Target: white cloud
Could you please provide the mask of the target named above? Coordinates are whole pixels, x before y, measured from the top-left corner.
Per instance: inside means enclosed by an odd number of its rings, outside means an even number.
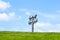
[[[26,15],[30,16],[32,14],[29,12],[25,12]]]
[[[10,3],[8,2],[0,1],[0,10],[6,10],[6,9],[11,7]]]
[[[60,24],[56,24],[56,25],[60,27]]]
[[[21,16],[16,16],[15,12],[12,12],[8,14],[6,13],[0,13],[0,21],[8,21],[9,20],[21,18]]]
[[[49,23],[45,23],[41,22],[42,23],[38,22],[34,25],[37,27],[48,27],[53,25]]]
[[[7,14],[3,13],[4,14],[0,14],[0,20],[5,20],[3,19],[7,20],[8,18]]]
[[[42,23],[39,22],[35,24],[35,32],[60,32],[60,24],[56,24],[46,23],[40,22]]]

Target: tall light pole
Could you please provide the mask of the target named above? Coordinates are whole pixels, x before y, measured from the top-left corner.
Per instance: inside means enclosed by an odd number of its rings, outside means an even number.
[[[34,32],[34,23],[38,22],[37,21],[36,17],[38,16],[36,15],[34,16],[30,16],[29,19],[28,23],[31,25],[32,25],[32,32]]]

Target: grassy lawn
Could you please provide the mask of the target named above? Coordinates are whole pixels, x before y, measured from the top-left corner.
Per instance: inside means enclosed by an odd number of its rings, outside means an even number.
[[[29,32],[0,32],[0,40],[60,40],[60,33],[55,33],[57,32],[53,33],[55,32],[33,32],[35,33]]]

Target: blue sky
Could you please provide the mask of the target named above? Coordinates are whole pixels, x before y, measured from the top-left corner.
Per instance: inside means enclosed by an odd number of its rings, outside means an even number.
[[[31,32],[31,25],[28,24],[29,17],[30,15],[34,15],[37,14],[37,17],[38,21],[34,26],[34,31],[37,32],[60,32],[60,0],[0,0],[0,31],[18,31]]]

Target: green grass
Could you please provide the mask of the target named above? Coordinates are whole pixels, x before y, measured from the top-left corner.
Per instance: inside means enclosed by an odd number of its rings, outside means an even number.
[[[60,40],[60,33],[52,32],[33,32],[35,33],[29,32],[0,32],[0,40]]]

